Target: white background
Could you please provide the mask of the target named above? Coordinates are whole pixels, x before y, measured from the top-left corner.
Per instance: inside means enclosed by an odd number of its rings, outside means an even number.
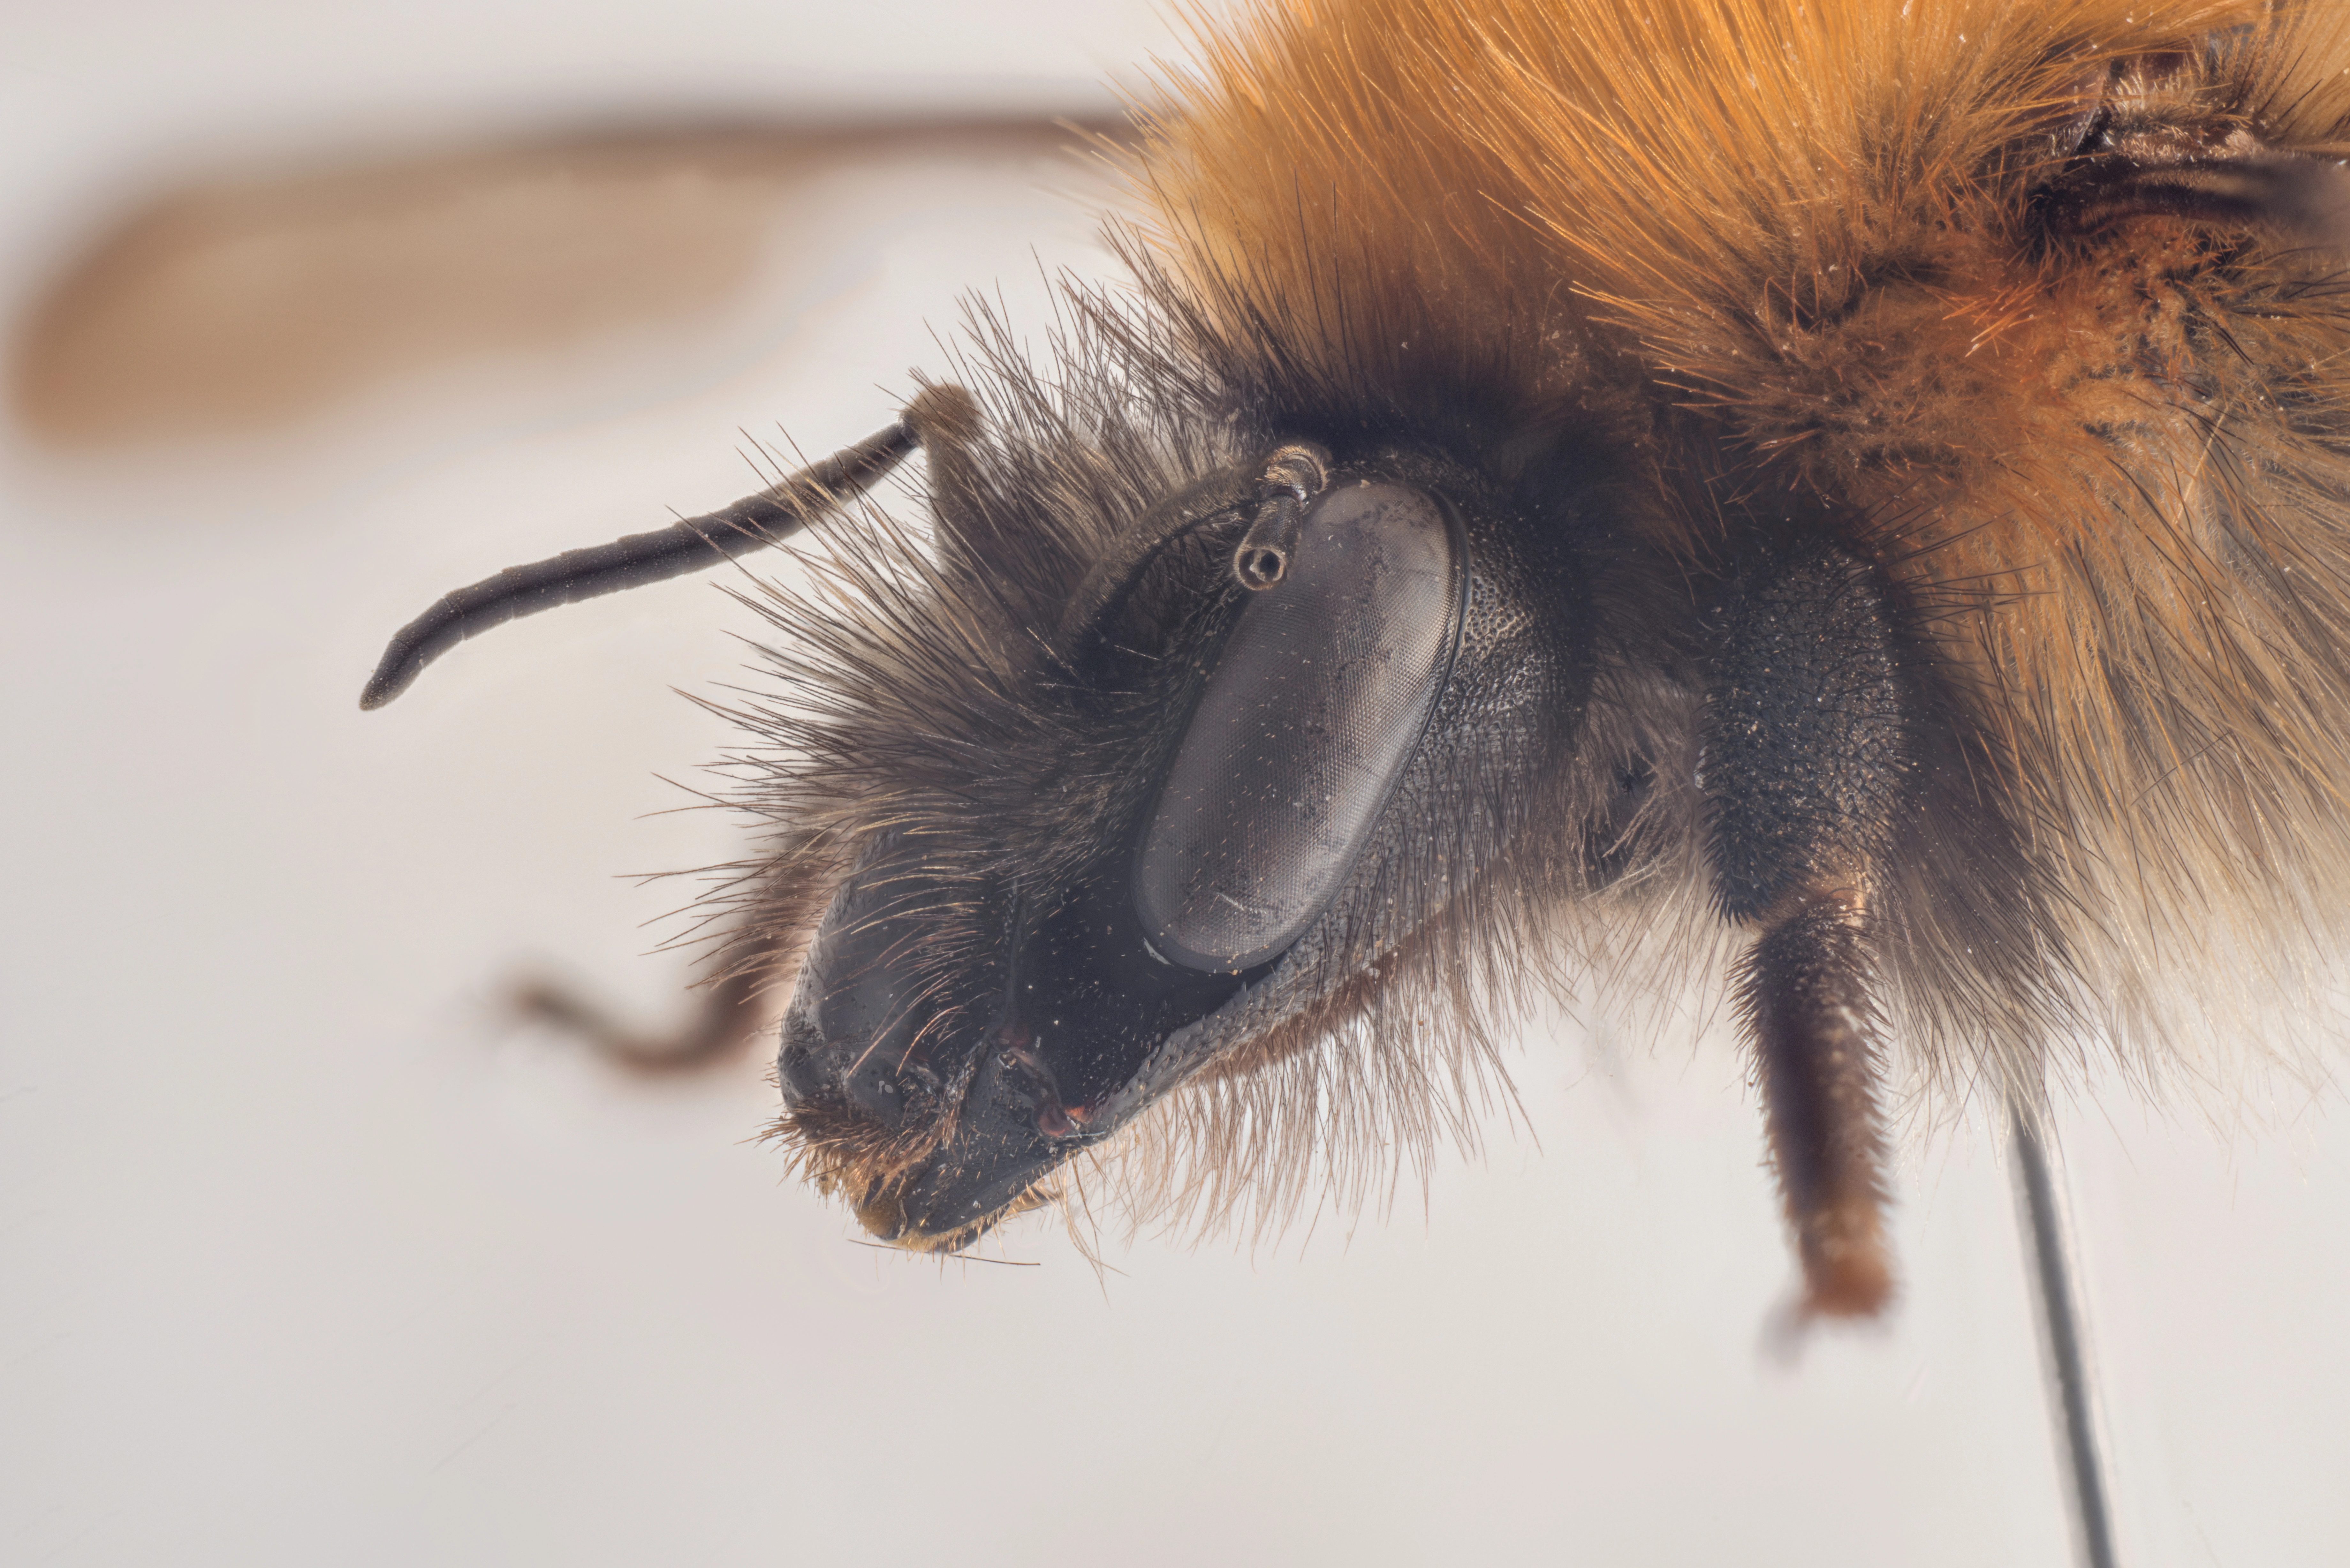
[[[644,528],[747,490],[738,426],[828,449],[881,425],[965,286],[996,286],[1034,321],[1040,265],[1097,267],[1075,166],[972,168],[945,158],[843,171],[778,217],[769,277],[673,343],[601,345],[566,361],[466,367],[229,445],[68,452],[0,432],[0,1563],[84,1564],[1418,1562],[1538,1558],[1610,1564],[2063,1564],[2069,1550],[2001,1151],[1980,1125],[1908,1143],[1899,1169],[1906,1296],[1890,1329],[1820,1341],[1792,1368],[1760,1349],[1789,1277],[1741,1064],[1714,1045],[1629,1054],[1560,1023],[1532,1030],[1510,1060],[1529,1124],[1377,1214],[1259,1247],[1111,1241],[1097,1273],[1050,1221],[1029,1221],[988,1251],[1036,1268],[922,1263],[869,1250],[749,1138],[773,1111],[760,1061],[649,1084],[499,1015],[500,986],[522,966],[556,966],[651,1023],[674,1010],[685,961],[645,956],[684,890],[619,876],[723,858],[733,829],[671,785],[726,743],[723,725],[672,693],[733,679],[745,615],[696,580],[515,625],[453,654],[393,708],[361,716],[354,697],[385,636],[441,592],[505,565]],[[15,9],[0,30],[0,302],[8,315],[140,192],[209,169],[636,117],[1099,109],[1099,79],[1171,41],[1141,4],[115,4]],[[2064,1123],[2128,1563],[2282,1568],[2350,1553],[2343,1412],[2350,1408],[2350,1128],[2334,1093],[2260,1085],[2247,1132],[2103,1093]]]

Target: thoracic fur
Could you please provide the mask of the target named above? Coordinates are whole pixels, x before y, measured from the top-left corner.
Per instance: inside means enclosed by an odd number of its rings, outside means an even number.
[[[1623,526],[1700,567],[1732,557],[1776,510],[1814,511],[1905,596],[1942,732],[1883,942],[1899,1039],[1944,1085],[2037,1087],[2043,1053],[2095,1033],[2152,1073],[2200,1036],[2241,1044],[2268,993],[2309,994],[2350,870],[2350,331],[2338,252],[2297,235],[2156,218],[2052,242],[2033,211],[2086,115],[2213,145],[2247,134],[2275,152],[2329,152],[2350,115],[2350,14],[2334,6],[1694,0],[1367,0],[1261,6],[1202,39],[1205,70],[1162,112],[1135,180],[1204,357],[1236,385],[1276,401],[1299,387],[1367,387],[1378,417],[1460,417],[1574,438]]]

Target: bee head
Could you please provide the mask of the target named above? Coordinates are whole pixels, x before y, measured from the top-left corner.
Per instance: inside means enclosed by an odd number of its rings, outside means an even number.
[[[1276,1038],[1302,1047],[1361,1011],[1391,957],[1472,901],[1481,872],[1540,815],[1553,748],[1573,731],[1590,676],[1569,556],[1492,478],[1442,455],[1374,443],[1351,451],[1272,436],[1190,472],[1156,468],[1149,486],[1100,483],[1128,445],[1097,430],[1080,450],[1003,441],[985,451],[928,441],[938,531],[931,556],[842,569],[860,588],[858,612],[787,599],[778,617],[808,649],[786,662],[815,695],[785,740],[824,764],[795,772],[763,805],[830,856],[837,884],[806,949],[781,1040],[782,1137],[876,1237],[916,1250],[951,1250],[1050,1196],[1055,1170],[1203,1075],[1213,1078]]]

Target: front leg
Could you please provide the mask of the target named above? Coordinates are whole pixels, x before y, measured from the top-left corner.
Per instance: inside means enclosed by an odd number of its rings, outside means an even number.
[[[550,1025],[578,1039],[609,1060],[638,1072],[659,1074],[695,1069],[736,1057],[774,1017],[780,1006],[772,1001],[775,981],[764,968],[730,969],[703,982],[688,1018],[671,1033],[650,1033],[632,1028],[578,989],[556,981],[536,978],[517,981],[510,993],[513,1009],[522,1017]]]
[[[802,844],[780,846],[754,886],[730,889],[723,895],[732,905],[722,936],[713,932],[691,1016],[671,1032],[649,1033],[633,1029],[572,986],[545,980],[520,981],[509,992],[510,1003],[519,1014],[572,1034],[612,1062],[638,1072],[658,1075],[690,1070],[733,1059],[776,1019],[794,980],[816,916],[832,894],[832,878],[805,857]]]
[[[1894,1279],[1883,1218],[1888,1197],[1882,1110],[1882,1055],[1872,984],[1870,899],[1882,881],[1895,823],[1909,800],[1915,769],[1911,698],[1900,670],[1899,643],[1881,583],[1866,565],[1827,539],[1798,537],[1776,544],[1745,563],[1714,620],[1704,722],[1701,785],[1710,811],[1709,853],[1721,913],[1758,932],[1740,977],[1740,1004],[1765,1105],[1773,1166],[1804,1277],[1807,1315],[1873,1316],[1891,1299]]]

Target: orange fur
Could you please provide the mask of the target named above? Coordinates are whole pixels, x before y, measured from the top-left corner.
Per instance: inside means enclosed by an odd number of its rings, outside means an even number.
[[[2350,410],[2350,323],[2328,292],[2341,258],[2293,240],[2157,217],[2051,246],[2032,233],[2028,200],[2064,163],[2054,137],[2100,94],[2120,111],[2244,129],[2284,151],[2330,147],[2350,110],[2350,24],[2339,8],[1866,0],[1293,0],[1200,32],[1204,70],[1156,111],[1136,174],[1155,243],[1214,337],[1269,320],[1284,349],[1331,379],[1492,382],[1528,427],[1600,431],[1627,514],[1661,545],[1699,563],[1734,543],[1740,504],[1780,492],[1825,498],[1855,520],[1851,535],[1912,598],[1952,687],[1982,732],[1984,781],[2045,884],[2035,1002],[1953,1004],[1966,964],[1925,950],[1962,866],[1920,874],[1887,939],[1902,1033],[1934,1078],[2036,1091],[2048,1039],[2085,1029],[2136,1044],[2138,1070],[2164,1074],[2196,1037],[2241,1039],[2269,989],[2311,991],[2340,925],[2338,890],[2350,872],[2349,463],[2334,429]]]

